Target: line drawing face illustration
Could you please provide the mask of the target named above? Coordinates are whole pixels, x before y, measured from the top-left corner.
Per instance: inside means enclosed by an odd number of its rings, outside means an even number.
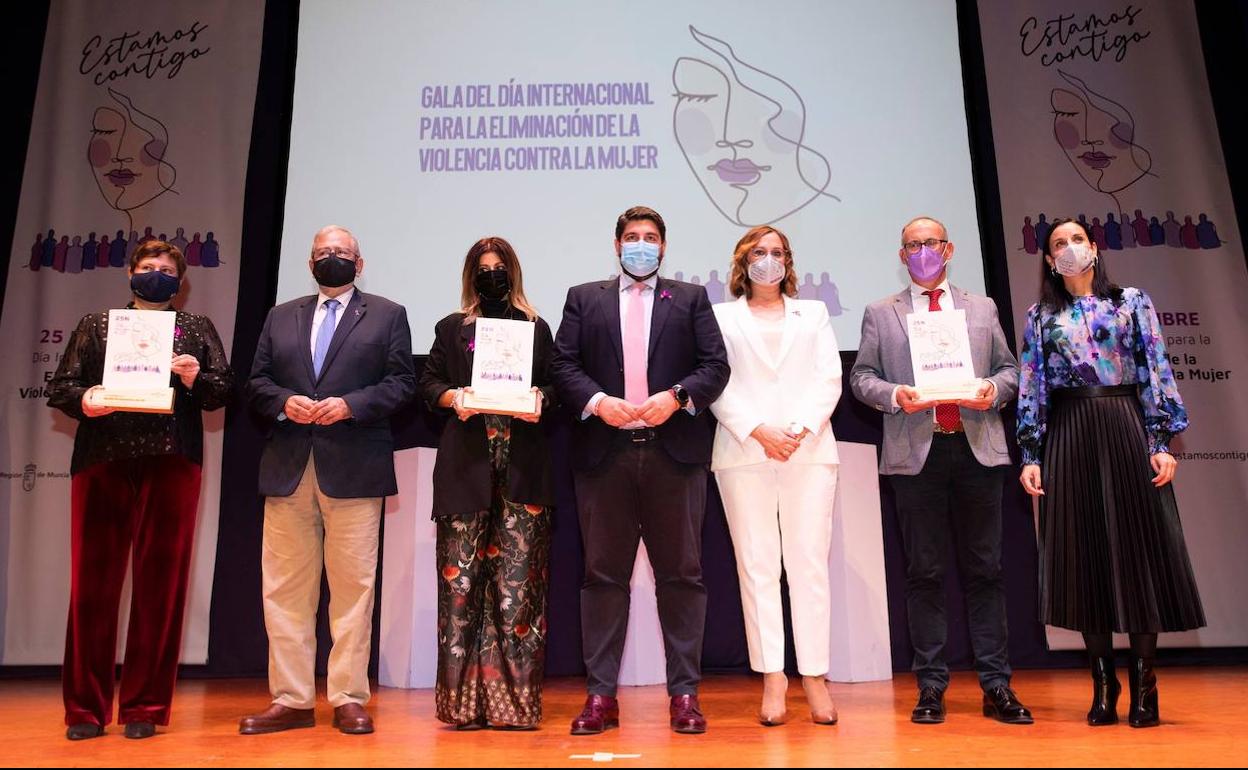
[[[948,358],[951,354],[955,353],[958,346],[958,341],[950,331],[942,327],[935,327],[924,330],[924,335],[927,339],[927,346],[921,354],[922,360],[928,364],[940,363]]]
[[[176,179],[176,168],[166,160],[169,138],[167,129],[160,120],[138,109],[127,95],[110,88],[108,93],[113,103],[97,108],[93,115],[87,155],[94,177],[102,195],[109,206],[126,213],[130,230],[143,223],[138,215],[142,207],[171,190]]]
[[[1151,154],[1136,142],[1136,126],[1134,118],[1124,106],[1090,89],[1082,79],[1059,70],[1058,74],[1073,88],[1053,88],[1051,95],[1054,137],[1074,169],[1088,186],[1113,198],[1118,212],[1125,210],[1118,200],[1122,192],[1150,173],[1153,163]]]
[[[143,321],[135,321],[131,333],[131,340],[136,356],[143,358],[153,358],[160,348],[156,338],[156,332]]]
[[[167,352],[159,339],[156,329],[141,319],[135,318],[125,322],[117,324],[115,328],[110,330],[111,337],[124,339],[130,348],[115,360],[112,366],[113,370],[119,372],[160,372],[160,357]]]
[[[516,372],[519,364],[523,359],[523,354],[519,340],[504,334],[494,336],[490,341],[494,344],[489,346],[492,352],[492,356],[484,361],[480,367],[484,380],[511,380],[519,376]]]
[[[784,80],[740,60],[730,44],[690,26],[690,35],[704,50],[700,55],[677,58],[672,73],[675,100],[673,123],[674,137],[694,177],[717,210],[730,221],[744,227],[776,223],[822,197],[841,200],[827,191],[831,181],[831,166],[826,156],[806,144],[807,106],[798,92]]]

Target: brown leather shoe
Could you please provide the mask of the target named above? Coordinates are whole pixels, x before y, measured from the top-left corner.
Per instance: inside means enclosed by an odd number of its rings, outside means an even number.
[[[361,704],[351,702],[345,704],[334,709],[333,726],[345,734],[369,734],[374,732],[374,725],[372,719]]]
[[[672,696],[670,707],[670,725],[674,732],[686,734],[698,734],[705,733],[707,728],[707,722],[700,709],[700,705],[696,694]]]
[[[618,701],[614,697],[595,695],[587,696],[582,712],[571,722],[571,735],[585,735],[600,734],[610,727],[619,727],[619,714]]]
[[[245,735],[264,734],[299,728],[309,728],[315,726],[314,709],[293,709],[273,702],[268,709],[261,713],[243,717],[239,724],[239,733]]]

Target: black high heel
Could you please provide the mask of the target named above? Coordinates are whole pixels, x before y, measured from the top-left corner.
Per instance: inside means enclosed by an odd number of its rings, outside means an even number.
[[[1160,724],[1157,685],[1152,659],[1136,657],[1132,659],[1132,666],[1129,673],[1130,687],[1130,705],[1128,721],[1131,727],[1139,728],[1156,726]]]
[[[1102,726],[1115,724],[1119,721],[1116,710],[1117,702],[1122,688],[1116,677],[1114,661],[1112,657],[1093,659],[1091,667],[1091,673],[1093,684],[1093,694],[1092,705],[1087,715],[1087,723],[1091,726]]]

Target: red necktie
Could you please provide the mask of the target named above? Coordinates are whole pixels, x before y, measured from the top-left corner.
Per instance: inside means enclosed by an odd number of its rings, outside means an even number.
[[[953,403],[943,403],[936,406],[935,414],[937,424],[945,431],[949,432],[963,429],[958,405]],[[929,291],[923,291],[924,295],[929,297],[929,312],[937,312],[942,310],[938,300],[945,290],[937,288]]]

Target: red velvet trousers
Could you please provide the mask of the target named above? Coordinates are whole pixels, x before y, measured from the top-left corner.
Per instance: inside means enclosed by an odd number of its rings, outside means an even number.
[[[135,458],[94,464],[72,476],[72,578],[63,674],[63,690],[67,725],[88,722],[106,726],[111,722],[120,598],[128,566],[133,559],[132,600],[120,689],[119,724],[144,721],[167,726],[177,670],[202,468],[178,454]]]

